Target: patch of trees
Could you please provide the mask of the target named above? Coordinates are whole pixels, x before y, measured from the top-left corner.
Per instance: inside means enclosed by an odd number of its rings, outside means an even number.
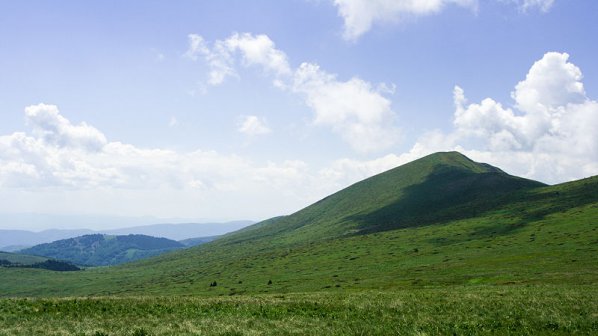
[[[50,270],[55,271],[78,271],[82,269],[68,262],[48,259],[48,260],[31,264],[26,264],[28,265],[18,263],[14,263],[4,259],[0,259],[0,267],[23,268],[34,268]]]
[[[101,266],[112,265],[145,258],[161,254],[172,250],[184,248],[183,244],[169,239],[140,235],[113,236],[98,234],[93,234],[37,245],[21,251],[22,253],[32,255],[42,256],[59,260],[66,260],[78,265]]]

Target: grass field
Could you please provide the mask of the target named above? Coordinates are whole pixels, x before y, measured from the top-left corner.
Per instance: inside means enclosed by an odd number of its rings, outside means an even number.
[[[179,296],[45,298],[31,299],[24,298],[0,300],[0,335],[257,335],[475,335],[589,335],[598,333],[598,289],[594,286],[459,286],[453,287],[390,291],[370,291],[333,293],[283,294],[202,298]]]

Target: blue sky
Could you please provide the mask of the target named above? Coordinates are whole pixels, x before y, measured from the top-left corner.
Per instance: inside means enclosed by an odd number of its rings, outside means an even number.
[[[265,1],[57,1],[0,1],[0,213],[44,213],[57,215],[171,218],[216,220],[265,218],[294,211],[356,181],[438,150],[459,150],[477,160],[495,164],[508,172],[553,184],[598,174],[598,70],[597,23],[598,2],[577,0],[454,0],[408,1],[323,0]],[[8,223],[0,223],[0,227],[16,227]]]

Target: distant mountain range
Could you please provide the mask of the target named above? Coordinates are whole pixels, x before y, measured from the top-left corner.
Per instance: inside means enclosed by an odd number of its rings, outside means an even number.
[[[92,234],[52,242],[38,245],[21,251],[23,254],[46,257],[61,260],[65,260],[78,265],[91,266],[103,266],[120,264],[126,262],[137,260],[161,254],[174,250],[186,247],[185,245],[176,241],[165,238],[158,238],[145,235],[125,235],[117,236],[97,234]]]
[[[40,244],[52,242],[58,240],[72,238],[84,235],[95,234],[120,235],[137,234],[166,238],[174,240],[182,240],[191,238],[217,236],[243,228],[254,223],[251,221],[242,220],[220,223],[197,223],[175,224],[159,224],[124,228],[120,229],[96,231],[85,229],[68,230],[52,229],[39,232],[35,232],[23,230],[0,230],[0,251],[12,252]]]
[[[233,222],[217,223],[207,223],[167,224],[159,224],[126,228],[103,231],[101,233],[112,235],[142,234],[157,237],[162,237],[178,241],[191,238],[201,237],[216,236],[238,230],[255,223],[251,221],[231,221]]]

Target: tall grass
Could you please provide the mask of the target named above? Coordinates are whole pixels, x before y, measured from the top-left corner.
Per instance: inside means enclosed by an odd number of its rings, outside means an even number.
[[[418,289],[406,291],[377,291],[243,296],[203,298],[179,296],[101,297],[85,297],[50,299],[0,299],[0,335],[263,335],[392,335],[529,335],[534,334],[551,335],[598,334],[598,290],[593,286],[578,287],[568,286],[513,286],[495,287],[479,286]]]

